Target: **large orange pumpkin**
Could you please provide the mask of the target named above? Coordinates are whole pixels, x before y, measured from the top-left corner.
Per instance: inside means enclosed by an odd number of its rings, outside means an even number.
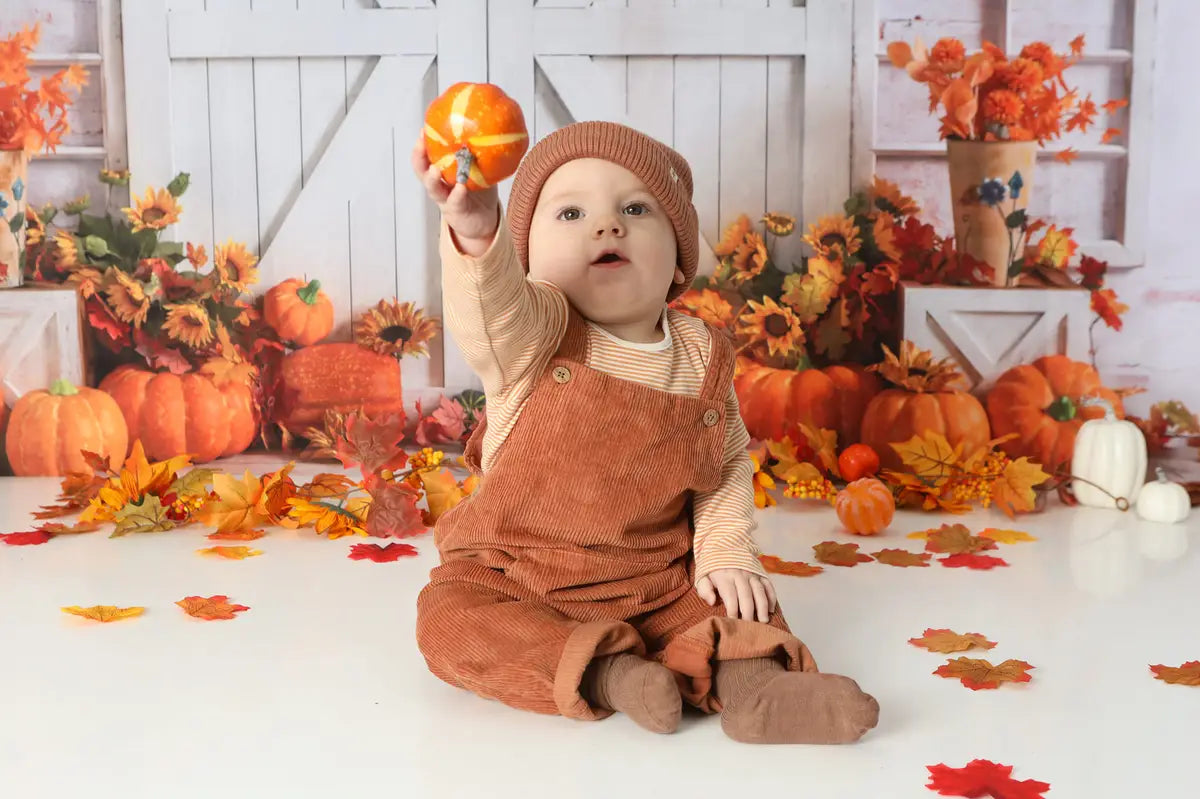
[[[460,82],[451,86],[428,106],[425,117],[424,136],[427,153],[431,163],[441,169],[444,180],[451,185],[455,185],[459,167],[456,155],[464,147],[473,156],[466,185],[469,190],[476,190],[495,185],[515,172],[530,142],[521,106],[494,84]]]
[[[291,277],[268,290],[265,295],[263,312],[266,322],[274,329],[281,339],[302,346],[309,346],[318,342],[327,336],[332,329],[334,321],[333,305],[329,298],[320,288],[320,281],[315,279],[307,283]]]
[[[322,428],[326,409],[346,413],[360,409],[370,417],[393,414],[404,415],[400,366],[395,358],[373,352],[353,342],[322,343],[294,351],[281,360],[281,393],[277,400],[280,411],[280,422],[293,434],[302,435],[307,427]]]
[[[916,436],[934,432],[943,435],[952,447],[962,446],[962,451],[966,456],[986,445],[990,438],[988,416],[979,400],[969,393],[952,387],[962,378],[949,358],[934,362],[931,353],[920,351],[912,342],[904,340],[898,357],[884,345],[886,361],[874,368],[896,386],[878,393],[867,406],[862,420],[861,441],[876,451],[883,468],[899,471],[904,468],[902,460],[891,444],[904,442]]]
[[[751,436],[760,439],[780,439],[799,423],[838,431],[838,447],[848,446],[859,441],[861,421],[864,409],[881,387],[879,378],[855,364],[837,364],[821,369],[790,370],[771,367],[740,357],[734,383],[743,420]]]
[[[6,454],[15,475],[64,475],[71,472],[91,474],[92,470],[80,453],[83,449],[107,458],[111,469],[118,470],[124,459],[128,442],[127,426],[119,408],[110,396],[99,390],[87,387],[75,387],[67,380],[57,380],[49,390],[39,390],[26,393],[14,404],[6,435]]]
[[[130,441],[140,439],[147,457],[153,460],[163,460],[182,454],[190,455],[196,464],[243,452],[253,441],[258,427],[258,415],[248,387],[241,383],[229,382],[219,387],[207,376],[196,373],[181,374],[159,373],[124,364],[104,378],[99,386],[115,399],[128,425]]]
[[[1064,355],[1051,355],[1008,369],[995,383],[987,396],[987,407],[994,435],[998,437],[1015,433],[1017,437],[1001,443],[1000,447],[1012,458],[1025,456],[1043,465],[1047,472],[1070,466],[1077,432],[1085,420],[1104,417],[1104,406],[1082,405],[1081,400],[1088,397],[1106,400],[1119,418],[1124,418],[1124,409],[1120,397],[1102,384],[1099,374],[1090,364],[1075,361]]]

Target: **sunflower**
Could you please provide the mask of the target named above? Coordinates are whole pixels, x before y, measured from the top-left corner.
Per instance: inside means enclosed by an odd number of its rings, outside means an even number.
[[[110,185],[128,185],[130,177],[130,173],[128,169],[118,170],[101,169],[99,173],[99,180],[103,183]]]
[[[64,230],[60,230],[55,233],[54,239],[57,256],[57,267],[61,270],[66,270],[80,265],[78,247],[76,238],[69,232]]]
[[[208,312],[202,305],[195,303],[166,305],[167,315],[162,329],[173,339],[193,348],[199,348],[210,344],[213,340],[212,326]]]
[[[768,254],[765,242],[759,233],[751,231],[746,236],[733,255],[730,264],[731,268],[730,279],[735,285],[739,285],[754,278],[763,272],[768,259]]]
[[[714,254],[719,257],[728,257],[734,254],[751,230],[751,224],[747,215],[741,214],[737,220],[726,228],[721,239],[713,249]]]
[[[45,226],[41,218],[38,214],[30,205],[25,208],[26,228],[26,244],[27,248],[33,248],[45,240]]]
[[[764,295],[762,304],[750,300],[747,304],[751,310],[742,314],[738,321],[740,334],[752,340],[765,341],[770,355],[786,355],[804,343],[804,334],[799,317],[786,305],[779,305],[770,297]]]
[[[755,469],[753,477],[755,507],[762,509],[776,504],[776,500],[768,491],[776,487],[775,481],[767,471],[763,470],[757,455],[752,454],[750,457]]]
[[[873,236],[876,248],[886,258],[894,262],[899,262],[902,256],[899,248],[896,243],[895,232],[895,224],[891,215],[883,214],[876,218],[873,228]]]
[[[733,316],[732,306],[717,292],[711,289],[689,289],[673,302],[672,306],[692,316],[700,319],[720,329],[727,329]]]
[[[905,216],[919,213],[920,209],[915,200],[901,192],[897,184],[875,175],[872,185],[869,190],[871,205],[895,216]]]
[[[821,218],[817,224],[809,226],[809,233],[803,238],[820,256],[831,259],[843,259],[857,252],[861,246],[860,232],[851,217],[834,215]]]
[[[105,276],[99,270],[92,267],[81,267],[72,270],[66,278],[66,282],[78,284],[77,292],[85,300],[96,294]]]
[[[988,93],[984,98],[982,105],[983,122],[989,124],[1007,126],[1016,124],[1020,121],[1025,109],[1025,104],[1017,94],[1010,90],[996,90]]]
[[[170,224],[178,222],[182,209],[171,194],[165,189],[159,189],[157,193],[149,186],[144,198],[134,197],[134,208],[127,207],[123,210],[133,226],[133,231],[137,232],[145,229],[162,230]]]
[[[361,345],[378,353],[402,357],[406,355],[420,356],[427,355],[426,344],[437,333],[438,321],[425,316],[424,311],[415,308],[415,304],[411,302],[401,303],[395,299],[390,302],[382,299],[375,307],[368,309],[359,316],[354,325],[355,340]]]
[[[229,240],[223,245],[217,245],[214,254],[214,268],[221,286],[235,289],[240,293],[246,291],[248,286],[258,281],[258,270],[253,267],[259,259],[247,251],[244,244]]]
[[[794,216],[789,215],[777,212],[767,212],[762,219],[767,231],[776,236],[783,237],[790,235],[795,229],[796,220]]]
[[[143,284],[118,269],[113,269],[109,272],[116,278],[104,288],[108,303],[118,318],[138,328],[145,322],[151,303]]]

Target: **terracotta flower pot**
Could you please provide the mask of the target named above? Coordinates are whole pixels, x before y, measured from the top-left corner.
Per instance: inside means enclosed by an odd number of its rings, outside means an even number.
[[[1010,264],[1019,256],[1020,224],[1011,214],[1026,209],[1032,189],[1038,146],[1037,141],[984,141],[947,139],[948,165],[956,245],[957,249],[989,264],[994,269],[996,286],[1012,285],[1008,273]]]
[[[22,285],[26,234],[25,229],[25,210],[27,202],[27,190],[29,153],[24,150],[0,150],[0,288],[12,288]]]

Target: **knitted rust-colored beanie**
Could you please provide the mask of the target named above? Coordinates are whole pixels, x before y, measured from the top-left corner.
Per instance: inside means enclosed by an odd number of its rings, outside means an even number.
[[[523,267],[528,272],[528,239],[532,216],[544,183],[554,170],[569,161],[580,158],[599,158],[618,164],[633,173],[644,183],[670,219],[676,235],[679,267],[685,276],[685,283],[672,285],[667,297],[668,303],[687,290],[695,276],[698,260],[698,221],[692,198],[693,187],[691,170],[686,160],[675,150],[641,132],[617,123],[601,121],[584,121],[560,128],[539,141],[524,157],[513,179],[507,217],[512,239]]]

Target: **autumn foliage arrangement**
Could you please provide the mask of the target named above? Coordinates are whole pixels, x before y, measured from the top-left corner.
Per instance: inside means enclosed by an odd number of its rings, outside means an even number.
[[[66,113],[73,101],[70,93],[78,93],[87,82],[88,75],[84,66],[73,64],[42,78],[36,87],[30,85],[32,80],[29,70],[30,56],[37,46],[41,29],[36,25],[17,32],[0,41],[0,150],[54,151],[69,130]]]

